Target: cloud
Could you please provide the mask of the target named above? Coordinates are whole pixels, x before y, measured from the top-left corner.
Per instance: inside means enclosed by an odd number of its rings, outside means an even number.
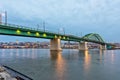
[[[102,34],[104,34],[105,33],[101,33],[107,29],[107,34],[104,35],[110,34],[112,33],[110,28],[114,29],[119,28],[120,24],[119,22],[120,20],[120,4],[120,0],[36,0],[38,1],[32,0],[2,0],[0,4],[0,9],[4,11],[5,10],[7,10],[9,14],[8,13],[9,20],[13,21],[13,23],[19,23],[17,22],[25,23],[35,24],[44,21],[50,25],[49,27],[52,28],[59,28],[59,26],[65,27],[67,29],[72,29],[69,31],[73,31],[71,30],[75,29],[79,31],[86,30],[85,33],[88,33],[92,31],[98,32]],[[119,31],[115,31],[117,32],[113,34],[118,34]]]
[[[101,17],[107,18],[104,16],[109,15],[110,15],[109,17],[111,16],[110,13],[113,14],[112,11],[118,7],[117,5],[116,7],[116,5],[118,1],[104,0],[58,0],[60,1],[52,0],[36,0],[38,1],[31,0],[27,1],[29,0],[19,1],[20,0],[15,0],[7,1],[9,0],[4,0],[3,3],[4,7],[8,9],[10,10],[8,11],[14,11],[11,13],[15,13],[20,16],[28,19],[36,18],[49,19],[49,20],[51,19],[56,21],[56,20],[61,22],[61,21],[65,20],[65,21],[69,19],[69,21],[75,18],[76,20],[80,20],[84,22],[88,20],[88,23],[90,19],[95,20],[96,20],[95,18],[99,19],[97,20],[102,20]],[[116,14],[118,13],[114,13]]]
[[[51,19],[56,20],[61,22],[64,18],[65,21],[69,19],[71,20],[75,18],[75,19],[83,21],[83,22],[87,20],[88,20],[88,23],[90,18],[90,20],[92,19],[96,19],[94,18],[98,16],[102,17],[100,15],[104,16],[104,14],[106,13],[111,12],[107,10],[106,11],[107,7],[108,9],[107,4],[112,4],[105,1],[107,0],[79,0],[81,1],[77,0],[58,0],[60,1],[52,0],[36,0],[38,1],[31,0],[27,1],[29,0],[19,1],[20,0],[15,0],[7,1],[9,0],[4,0],[3,3],[5,8],[9,9],[10,10],[8,11],[13,10],[13,13],[15,13],[20,16],[28,19],[34,18],[38,17],[36,18]],[[104,9],[105,11],[106,9],[105,13],[104,12]],[[81,19],[82,17],[82,20]]]

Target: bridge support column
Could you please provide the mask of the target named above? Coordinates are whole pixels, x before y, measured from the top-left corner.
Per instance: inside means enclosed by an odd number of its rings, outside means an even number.
[[[99,49],[102,50],[106,50],[106,45],[99,45]]]
[[[50,44],[50,50],[53,51],[61,51],[62,50],[61,45],[61,40],[58,38],[54,38],[56,39],[51,39]]]
[[[79,43],[79,50],[88,50],[87,43],[88,42],[81,42],[83,43]]]

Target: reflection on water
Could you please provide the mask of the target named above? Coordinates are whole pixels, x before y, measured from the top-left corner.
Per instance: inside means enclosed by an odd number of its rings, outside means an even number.
[[[99,59],[98,59],[100,62],[101,65],[103,60],[103,55],[104,51],[100,49],[99,52]]]
[[[66,70],[65,67],[66,69],[66,64],[65,60],[62,56],[62,51],[52,51],[50,52],[51,60],[52,60],[56,61],[55,68],[56,73],[58,78],[57,80],[64,80],[64,75],[65,75],[64,71]]]
[[[4,64],[9,66],[29,76],[35,80],[119,80],[120,78],[119,74],[120,72],[120,68],[119,70],[120,62],[119,64],[120,58],[120,53],[119,49],[118,51],[110,50],[112,51],[93,50],[85,51],[80,51],[73,49],[70,50],[66,49],[61,52],[62,51],[55,52],[57,51],[51,51],[50,53],[49,49],[0,49],[0,64]]]
[[[111,56],[112,54],[111,59],[111,63],[114,64],[114,60],[115,54],[113,50],[111,50]]]
[[[88,71],[91,64],[90,61],[91,63],[91,57],[88,52],[88,50],[87,50],[85,51],[84,52],[85,56],[84,61],[84,68],[87,72]]]
[[[83,54],[82,55],[84,59],[83,58],[84,63],[83,64],[85,65],[83,65],[85,73],[85,75],[89,72],[91,64],[91,55],[90,55],[88,50],[82,51],[84,50],[80,51],[79,50],[79,54]]]

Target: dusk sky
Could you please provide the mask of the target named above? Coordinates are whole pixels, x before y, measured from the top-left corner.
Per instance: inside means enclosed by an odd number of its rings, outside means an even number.
[[[3,11],[7,11],[8,19],[8,23],[20,25],[37,28],[37,24],[39,24],[41,29],[43,28],[42,25],[43,21],[45,21],[46,25],[46,29],[50,31],[54,31],[56,32],[60,31],[62,34],[62,30],[64,27],[66,34],[71,34],[79,36],[84,35],[90,33],[96,33],[100,34],[105,41],[110,42],[120,42],[120,36],[119,38],[120,32],[120,0],[0,0],[0,12],[1,14],[5,12]],[[0,36],[0,41],[13,41],[17,40],[22,41],[35,41],[44,40],[42,39],[37,39],[21,37],[16,37]],[[3,16],[3,23],[4,21],[4,14]]]

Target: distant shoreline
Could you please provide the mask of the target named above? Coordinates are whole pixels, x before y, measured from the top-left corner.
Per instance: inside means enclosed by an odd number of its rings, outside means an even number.
[[[34,48],[30,47],[32,48],[0,48],[1,49],[51,49],[49,48]],[[67,48],[63,47],[61,48],[64,49],[77,49],[79,48],[75,48],[69,47],[71,48],[65,47]]]

